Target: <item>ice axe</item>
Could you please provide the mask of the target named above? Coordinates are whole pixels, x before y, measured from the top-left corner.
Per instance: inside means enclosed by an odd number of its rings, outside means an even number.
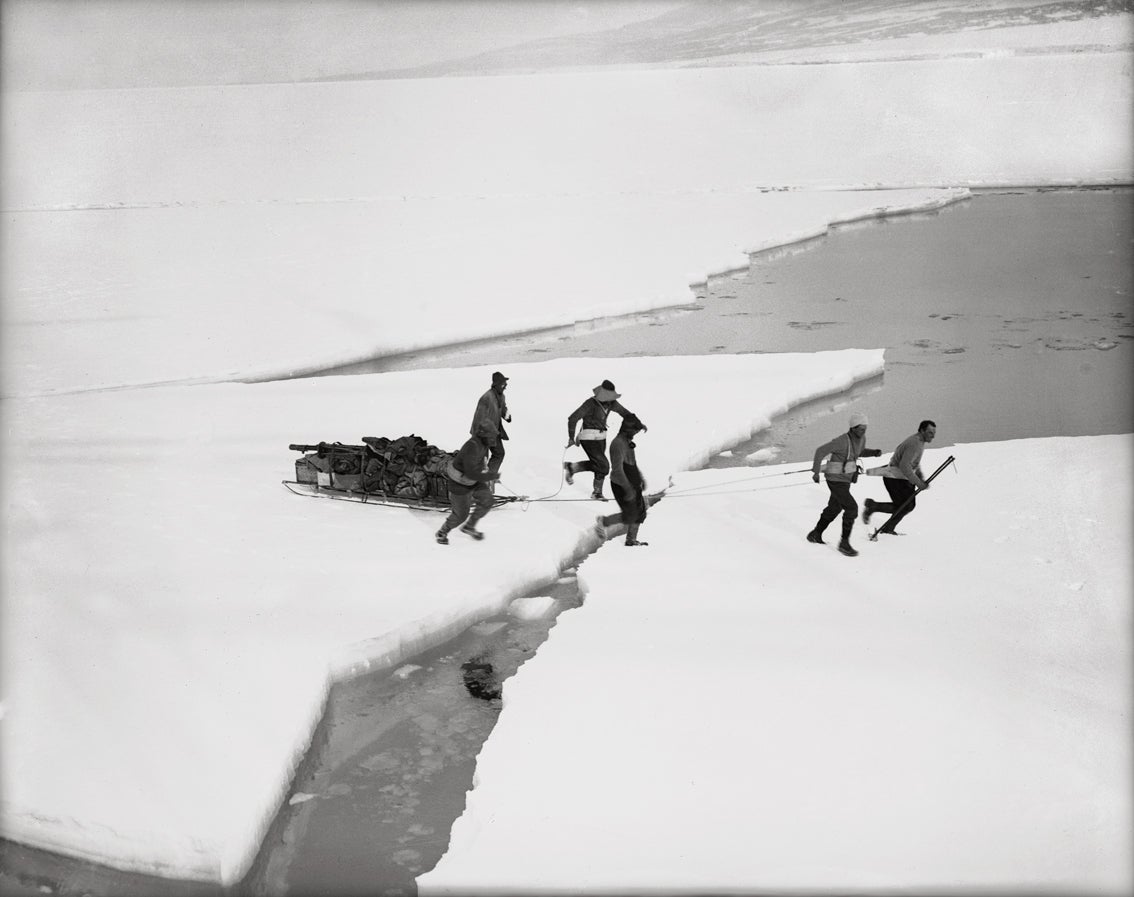
[[[924,490],[932,480],[947,467],[955,461],[955,457],[951,455],[926,479],[926,487],[919,488],[896,509],[891,516],[892,517],[900,513],[915,499],[918,494]],[[877,541],[878,534],[886,525],[885,523],[875,529],[876,530],[867,537],[871,541]]]

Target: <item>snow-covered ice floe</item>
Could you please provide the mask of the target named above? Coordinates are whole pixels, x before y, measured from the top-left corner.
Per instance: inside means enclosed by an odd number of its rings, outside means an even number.
[[[850,560],[835,551],[836,521],[824,547],[804,540],[827,496],[826,487],[778,475],[790,466],[683,473],[638,533],[651,547],[629,550],[613,541],[580,568],[590,592],[583,610],[560,617],[553,637],[504,689],[502,717],[478,759],[474,788],[443,859],[417,881],[422,895],[524,893],[940,892],[966,890],[1125,894],[1131,891],[1131,473],[1134,439],[1130,434],[960,445],[926,450],[925,471],[956,455],[900,527],[906,536],[864,537],[887,518],[879,514],[851,537],[861,556]],[[903,421],[874,420],[867,444],[901,439]],[[853,488],[858,498],[886,499],[880,478],[866,477]]]
[[[21,325],[6,343],[4,395],[19,396],[180,381],[206,382],[283,375],[452,343],[695,302],[692,285],[718,272],[747,267],[749,251],[826,233],[834,224],[933,209],[967,200],[964,188],[794,193],[668,191],[567,196],[443,197],[321,207],[299,206],[14,216],[5,232],[6,314]],[[87,272],[85,284],[72,283],[74,267]],[[43,257],[56,260],[44,270]]]
[[[1085,54],[830,66],[732,66],[666,70],[148,90],[14,92],[5,96],[5,205],[11,210],[2,234],[6,323],[4,393],[19,395],[186,380],[213,381],[305,371],[453,342],[689,303],[689,285],[745,265],[747,252],[814,238],[836,225],[885,215],[929,211],[966,197],[965,187],[1128,183],[1131,177],[1132,81],[1128,53]],[[123,134],[105,121],[131,122],[123,152]]]
[[[579,448],[566,449],[566,418],[603,378],[615,380],[625,404],[650,426],[640,441],[640,460],[653,488],[746,438],[796,403],[841,390],[882,372],[883,351],[855,349],[815,354],[564,360],[507,367],[512,417],[501,488],[536,498],[577,499],[514,504],[487,517],[483,544],[456,535],[447,548],[433,542],[440,514],[295,497],[280,485],[294,473],[288,444],[417,434],[448,450],[464,442],[478,396],[489,387],[491,368],[422,371],[264,383],[161,387],[6,400],[7,451],[20,462],[4,467],[5,547],[2,647],[2,826],[5,838],[131,870],[227,883],[239,880],[252,858],[318,722],[330,679],[370,669],[395,669],[410,656],[497,612],[540,583],[553,584],[564,565],[598,545],[588,476],[563,487],[561,461],[583,457]]]

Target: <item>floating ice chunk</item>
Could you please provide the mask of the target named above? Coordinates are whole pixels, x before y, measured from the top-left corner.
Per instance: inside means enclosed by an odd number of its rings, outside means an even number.
[[[719,453],[719,457],[726,457],[730,458],[734,456],[733,450],[724,450]]]
[[[771,446],[762,448],[745,456],[745,460],[750,463],[763,463],[771,461],[777,458],[781,452],[780,446]]]
[[[509,606],[509,612],[514,616],[520,619],[530,620],[537,619],[547,616],[555,606],[555,600],[549,596],[535,596],[535,597],[515,599]]]
[[[1116,342],[1106,338],[1099,338],[1093,342],[1094,348],[1101,350],[1107,350],[1115,348],[1118,344]]]
[[[404,680],[408,678],[415,671],[422,669],[421,665],[407,664],[394,671],[392,675]]]
[[[289,805],[295,805],[300,804],[315,798],[315,794],[298,792],[289,799]]]
[[[1083,339],[1056,336],[1049,336],[1039,340],[1042,347],[1058,351],[1083,351],[1091,346]]]
[[[475,624],[469,628],[474,632],[481,635],[492,635],[507,624],[501,621],[487,622],[488,621]]]

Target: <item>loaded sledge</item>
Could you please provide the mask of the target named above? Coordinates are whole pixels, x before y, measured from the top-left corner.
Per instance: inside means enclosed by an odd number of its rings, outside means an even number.
[[[281,481],[293,494],[448,513],[450,508],[447,467],[454,454],[429,444],[424,438],[411,434],[392,440],[385,437],[362,437],[361,444],[326,443],[289,445],[290,450],[304,453],[295,463],[295,479]],[[524,496],[499,496],[494,498],[494,507],[523,499]]]

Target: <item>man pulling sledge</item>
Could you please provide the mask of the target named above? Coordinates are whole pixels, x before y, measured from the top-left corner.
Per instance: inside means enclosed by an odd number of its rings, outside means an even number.
[[[634,415],[617,401],[621,395],[610,380],[603,380],[601,384],[593,388],[593,397],[584,401],[568,418],[568,447],[577,443],[586,454],[588,460],[580,462],[564,462],[563,466],[566,482],[572,485],[574,474],[590,470],[594,475],[592,499],[604,501],[603,486],[610,469],[606,454],[607,419],[611,411],[616,411],[625,419]],[[576,436],[576,426],[581,420],[582,426]]]
[[[648,428],[633,414],[627,414],[623,419],[619,432],[610,444],[612,491],[620,510],[620,520],[627,525],[625,545],[630,547],[645,546],[649,543],[637,539],[639,528],[647,515],[647,504],[644,494],[646,483],[637,465],[634,437]],[[607,520],[600,517],[598,522],[605,527]]]
[[[842,512],[842,533],[838,549],[843,555],[854,557],[859,553],[850,544],[849,539],[858,514],[858,507],[850,491],[851,484],[857,481],[859,468],[857,462],[860,457],[881,456],[881,450],[865,448],[865,435],[868,424],[867,416],[859,411],[850,415],[848,432],[840,435],[816,449],[813,460],[813,482],[820,483],[820,465],[824,457],[830,457],[824,469],[827,485],[830,491],[830,498],[813,530],[805,536],[809,542],[825,544],[822,535],[827,526]]]
[[[889,519],[876,532],[897,535],[896,526],[906,516],[914,510],[916,503],[915,494],[929,488],[929,484],[922,471],[920,465],[925,446],[933,440],[936,434],[936,423],[931,420],[924,420],[919,423],[917,432],[901,442],[892,455],[888,466],[882,469],[883,483],[891,498],[891,502],[877,502],[869,498],[864,501],[865,508],[862,517],[864,524],[868,523],[872,514],[880,512],[891,514]]]
[[[437,543],[445,545],[449,544],[448,533],[459,525],[462,532],[479,541],[484,538],[484,533],[477,529],[476,525],[492,508],[494,499],[489,484],[499,478],[499,473],[488,469],[488,455],[496,440],[496,436],[490,424],[482,423],[475,427],[474,432],[449,463],[446,468],[451,511],[435,536]]]

